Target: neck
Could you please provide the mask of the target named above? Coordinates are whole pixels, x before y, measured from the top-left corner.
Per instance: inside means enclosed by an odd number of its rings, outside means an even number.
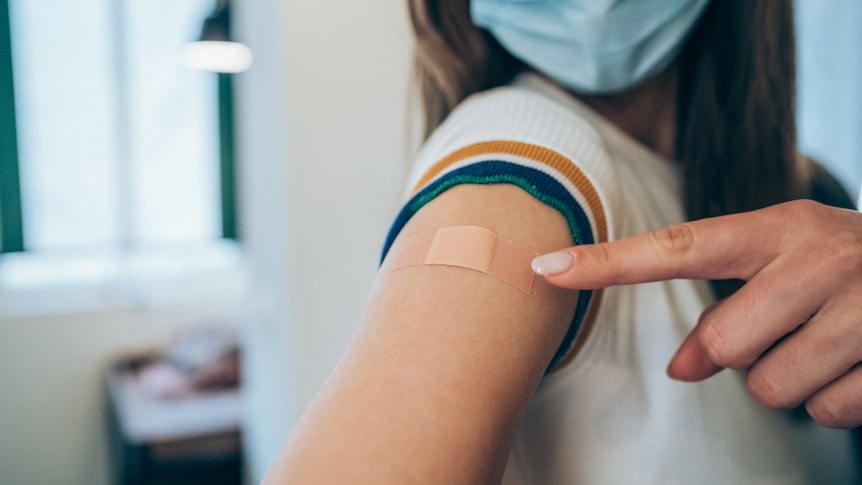
[[[676,122],[677,69],[673,66],[630,90],[610,95],[575,95],[583,102],[604,116],[621,129],[647,147],[670,159],[674,157]]]

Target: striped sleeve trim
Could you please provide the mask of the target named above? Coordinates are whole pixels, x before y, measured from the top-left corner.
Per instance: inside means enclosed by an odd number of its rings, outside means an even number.
[[[565,181],[584,197],[588,208],[592,214],[599,218],[596,222],[596,232],[600,242],[606,241],[608,236],[608,229],[601,200],[593,185],[579,167],[570,160],[557,152],[538,145],[526,143],[502,140],[477,143],[460,149],[441,160],[428,169],[412,190],[414,194],[431,181],[462,163],[477,156],[499,155],[503,154],[537,162],[559,181]]]
[[[446,190],[459,184],[493,184],[506,183],[518,186],[540,201],[556,209],[565,217],[576,245],[607,241],[607,221],[601,199],[590,181],[576,165],[555,151],[532,144],[508,141],[495,141],[475,144],[462,148],[431,166],[414,187],[410,198],[396,218],[385,242],[382,258],[387,254],[397,236],[412,216],[425,205]],[[548,368],[549,373],[562,368],[575,357],[585,342],[594,325],[602,297],[602,290],[580,292],[574,319]]]

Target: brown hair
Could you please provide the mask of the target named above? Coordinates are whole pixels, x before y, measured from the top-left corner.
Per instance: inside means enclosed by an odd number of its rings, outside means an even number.
[[[676,132],[676,157],[682,167],[684,179],[684,206],[689,220],[756,209],[807,195],[807,166],[797,152],[795,118],[795,39],[792,0],[751,1],[747,0],[712,0],[680,56]],[[472,25],[468,0],[408,0],[416,39],[415,68],[424,110],[425,136],[435,129],[457,104],[472,93],[506,84],[527,67],[503,49],[490,34]],[[733,287],[716,284],[715,288],[721,297],[727,295]]]
[[[504,50],[489,33],[474,26],[471,21],[469,0],[408,0],[411,19],[416,39],[414,50],[414,68],[423,108],[425,138],[438,126],[458,103],[473,93],[507,84],[519,72],[527,67]]]

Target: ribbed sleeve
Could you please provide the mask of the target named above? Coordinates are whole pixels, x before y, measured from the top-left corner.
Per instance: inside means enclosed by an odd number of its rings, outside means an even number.
[[[584,120],[557,100],[553,100],[526,87],[507,87],[483,93],[465,101],[430,138],[418,156],[410,177],[406,202],[393,223],[383,248],[382,261],[409,219],[433,199],[450,188],[462,184],[511,184],[519,187],[538,200],[560,212],[566,219],[575,244],[590,244],[609,240],[613,230],[608,217],[607,201],[614,190],[613,171],[600,144],[600,138]],[[573,321],[549,367],[549,372],[566,364],[583,344],[593,324],[601,298],[602,291],[581,291]]]

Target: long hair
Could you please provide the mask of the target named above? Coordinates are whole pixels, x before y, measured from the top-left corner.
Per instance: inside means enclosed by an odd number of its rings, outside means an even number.
[[[751,210],[806,196],[808,166],[797,151],[795,116],[795,39],[792,0],[712,0],[679,57],[679,78],[677,100],[675,157],[681,165],[684,181],[684,206],[688,220]],[[408,0],[416,39],[414,59],[417,81],[424,109],[424,131],[426,138],[460,101],[473,93],[505,84],[527,67],[504,50],[490,34],[472,25],[468,0]],[[719,297],[727,296],[738,285],[716,282],[712,285]]]
[[[525,65],[512,56],[487,32],[472,25],[468,0],[408,0],[411,19],[416,40],[414,50],[414,72],[423,108],[423,133],[426,138],[463,99],[476,92],[507,84],[518,73],[526,69]]]

